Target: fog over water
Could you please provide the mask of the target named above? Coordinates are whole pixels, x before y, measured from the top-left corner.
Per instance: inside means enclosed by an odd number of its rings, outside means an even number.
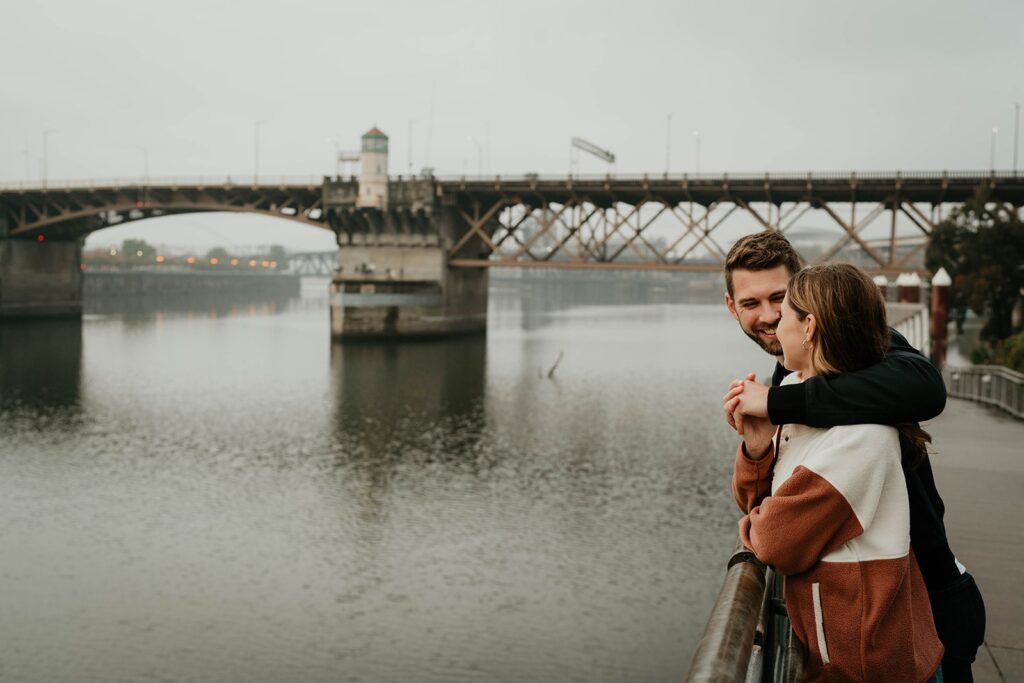
[[[670,288],[616,282],[571,284],[494,278],[487,336],[404,343],[331,345],[323,283],[307,285],[302,298],[267,302],[88,302],[84,321],[0,325],[0,560],[0,675],[5,681],[680,680],[726,569],[738,515],[727,491],[735,439],[720,417],[720,398],[729,379],[751,370],[768,372],[771,361],[741,334],[720,303],[621,305],[617,301],[686,301]],[[544,377],[561,352],[564,356],[551,380]]]

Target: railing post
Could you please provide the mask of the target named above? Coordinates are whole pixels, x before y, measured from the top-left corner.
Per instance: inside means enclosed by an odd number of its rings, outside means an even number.
[[[737,683],[745,680],[754,643],[754,638],[760,615],[765,589],[765,568],[750,551],[738,543],[736,549],[730,559],[726,576],[708,621],[702,638],[696,649],[686,679],[687,683],[705,682],[724,683]]]

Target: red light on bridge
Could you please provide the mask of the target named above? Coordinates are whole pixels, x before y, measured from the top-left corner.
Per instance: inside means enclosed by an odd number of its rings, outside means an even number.
[[[45,238],[44,235],[40,234],[38,235],[37,236],[37,241],[42,242],[46,239]]]

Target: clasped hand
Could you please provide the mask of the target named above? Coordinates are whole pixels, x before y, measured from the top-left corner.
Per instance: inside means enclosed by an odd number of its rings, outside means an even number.
[[[755,374],[751,373],[744,379],[737,379],[730,383],[728,392],[723,398],[723,410],[727,423],[743,437],[747,454],[754,459],[759,459],[767,454],[775,432],[775,427],[768,418],[767,407],[768,387],[757,383]]]

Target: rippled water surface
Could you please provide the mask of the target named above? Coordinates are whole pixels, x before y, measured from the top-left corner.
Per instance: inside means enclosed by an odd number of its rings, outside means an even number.
[[[6,681],[305,681],[680,680],[722,579],[738,518],[727,491],[735,440],[720,417],[719,400],[729,379],[750,370],[769,371],[770,360],[741,335],[721,304],[598,305],[593,302],[644,301],[644,296],[603,295],[599,287],[502,282],[492,285],[488,335],[436,341],[336,346],[329,340],[326,298],[320,285],[289,301],[95,304],[82,322],[2,324],[0,330],[0,679]]]

